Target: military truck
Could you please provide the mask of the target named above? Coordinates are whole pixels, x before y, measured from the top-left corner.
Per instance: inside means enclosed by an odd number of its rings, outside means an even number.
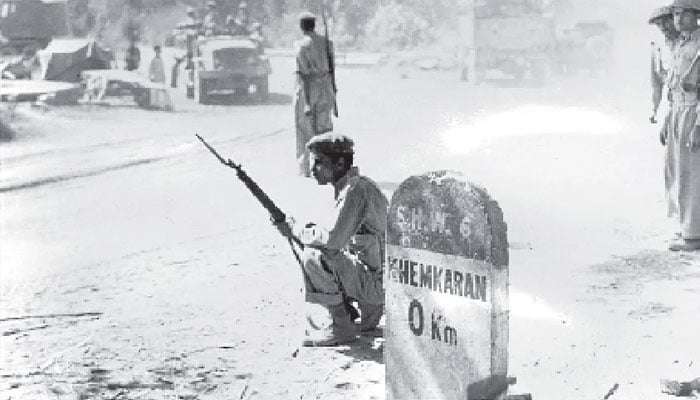
[[[550,74],[555,57],[556,45],[555,22],[553,16],[548,15],[542,4],[526,0],[474,0],[473,17],[469,21],[472,30],[470,39],[473,55],[472,65],[475,82],[494,80],[512,79],[518,81],[545,81]]]
[[[23,54],[34,54],[37,50],[45,48],[53,37],[66,36],[70,34],[67,0],[0,0],[0,55],[9,56]]]
[[[269,76],[271,72],[270,62],[259,43],[244,36],[214,36],[210,37],[201,37],[198,41],[198,56],[195,63],[196,68],[199,98],[199,103],[208,104],[213,96],[238,94],[245,95],[249,94],[250,87],[255,85],[256,93],[264,98],[269,94]]]

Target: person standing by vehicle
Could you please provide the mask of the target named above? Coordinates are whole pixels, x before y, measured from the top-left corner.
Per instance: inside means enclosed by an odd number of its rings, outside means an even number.
[[[672,165],[674,175],[667,187],[667,195],[669,216],[677,216],[680,224],[680,239],[673,241],[668,248],[675,251],[689,251],[700,250],[700,129],[697,109],[698,105],[698,94],[700,87],[700,66],[698,62],[700,47],[700,28],[698,24],[700,13],[700,0],[675,0],[672,5],[674,26],[680,33],[678,41],[673,50],[673,61],[670,66],[668,84],[670,92],[671,110],[669,118],[667,142],[667,163]]]
[[[126,52],[125,61],[125,69],[128,71],[134,71],[139,69],[141,58],[140,51],[136,45],[135,42],[131,42]]]
[[[329,60],[334,60],[333,43],[315,32],[315,14],[304,12],[299,16],[300,26],[304,37],[295,43],[296,64],[295,115],[296,137],[296,152],[300,175],[310,177],[309,153],[306,147],[307,142],[314,136],[325,132],[332,131],[333,127],[331,116],[336,100],[330,73],[331,71]]]
[[[160,83],[165,83],[166,79],[163,61],[161,57],[161,45],[157,45],[153,47],[155,54],[149,66],[149,78],[151,82]]]
[[[215,0],[209,0],[207,3],[208,10],[204,18],[203,23],[203,28],[205,32],[205,36],[210,36],[218,34],[221,29],[221,16],[218,10],[218,6]]]

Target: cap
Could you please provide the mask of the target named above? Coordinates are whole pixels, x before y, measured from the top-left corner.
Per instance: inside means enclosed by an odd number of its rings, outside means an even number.
[[[316,20],[316,16],[313,13],[306,11],[299,13],[299,19],[300,21],[307,20]]]
[[[215,7],[217,6],[217,2],[214,0],[210,0],[208,1],[207,2],[207,7]]]
[[[242,8],[247,8],[247,3],[245,1],[241,1],[243,2],[240,2],[238,7],[239,9]]]
[[[317,153],[328,154],[354,154],[354,141],[346,135],[330,132],[319,134],[310,139],[306,146],[309,151]]]
[[[671,6],[671,8],[689,9],[691,10],[700,11],[700,0],[674,0]]]
[[[186,14],[194,14],[195,12],[194,8],[192,7],[187,7],[186,12]]]
[[[651,13],[648,23],[651,24],[655,23],[656,20],[663,17],[671,16],[672,14],[672,8],[668,6],[665,6],[657,8]]]

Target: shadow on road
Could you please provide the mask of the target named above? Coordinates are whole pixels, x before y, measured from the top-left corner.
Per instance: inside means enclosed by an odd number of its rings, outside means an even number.
[[[356,342],[351,344],[348,348],[344,348],[338,351],[338,352],[354,359],[357,361],[372,361],[380,364],[384,364],[383,357],[383,348],[384,343],[381,339],[369,337],[362,337]]]
[[[274,93],[270,93],[266,98],[257,94],[245,95],[211,95],[204,104],[209,105],[220,105],[243,106],[272,105],[287,105],[292,104],[292,96],[288,94]]]

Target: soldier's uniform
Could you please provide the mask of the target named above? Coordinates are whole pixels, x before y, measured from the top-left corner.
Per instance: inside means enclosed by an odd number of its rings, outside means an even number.
[[[203,20],[203,27],[205,31],[205,35],[208,36],[215,35],[219,33],[221,25],[221,16],[217,9],[217,5],[215,1],[211,0],[206,3],[209,9]]]
[[[335,102],[335,93],[333,89],[329,65],[328,54],[334,59],[333,43],[312,31],[304,33],[304,38],[295,43],[296,63],[295,114],[296,138],[296,154],[300,175],[309,176],[309,154],[305,144],[314,136],[333,130],[331,115]],[[311,13],[302,13],[299,19],[316,19]]]
[[[160,56],[160,46],[156,51],[154,47],[156,53],[149,66],[149,78],[152,82],[161,83],[165,83],[166,78],[165,75],[164,64],[162,59]]]
[[[674,47],[676,40],[666,37],[662,46],[652,41],[651,68],[652,102],[653,106],[652,116],[656,117],[660,105],[663,98],[663,94],[667,79],[668,69],[671,63],[673,47]],[[660,19],[667,18],[672,19],[672,13],[670,7],[661,7],[653,11],[649,19],[649,24],[656,24]]]
[[[334,183],[336,217],[334,225],[328,230],[309,224],[300,229],[295,229],[299,238],[307,245],[302,256],[303,266],[307,275],[306,301],[322,305],[328,308],[333,319],[333,334],[345,339],[354,334],[355,329],[343,301],[355,300],[359,303],[362,319],[360,325],[360,330],[370,330],[375,328],[382,315],[384,302],[383,271],[388,201],[376,184],[367,177],[360,175],[357,167],[351,167],[344,176]],[[326,154],[351,153],[354,143],[347,137],[331,133],[316,136],[309,141],[308,147],[311,152]]]
[[[660,129],[660,141],[666,147],[664,169],[665,191],[669,215],[677,213],[678,208],[677,199],[677,193],[675,181],[675,155],[677,142],[667,140],[671,115],[671,100],[668,86],[669,70],[673,62],[673,53],[677,40],[678,32],[672,28],[673,22],[672,9],[668,7],[660,7],[652,12],[648,22],[657,25],[665,37],[663,45],[658,45],[652,41],[651,70],[652,102],[653,107],[651,121],[655,122],[663,97],[667,98],[668,108],[664,115]]]
[[[133,42],[127,49],[125,59],[125,70],[130,71],[138,70],[140,63],[140,51],[136,45]]]
[[[700,122],[698,118],[698,85],[700,81],[700,63],[693,64],[700,50],[700,29],[696,29],[692,32],[682,32],[674,49],[672,62],[669,69],[668,84],[670,92],[671,109],[668,124],[667,153],[667,193],[670,217],[677,215],[680,221],[682,238],[686,241],[700,240],[700,150],[690,151],[688,143],[693,130]],[[700,0],[675,0],[673,7],[700,11]]]

